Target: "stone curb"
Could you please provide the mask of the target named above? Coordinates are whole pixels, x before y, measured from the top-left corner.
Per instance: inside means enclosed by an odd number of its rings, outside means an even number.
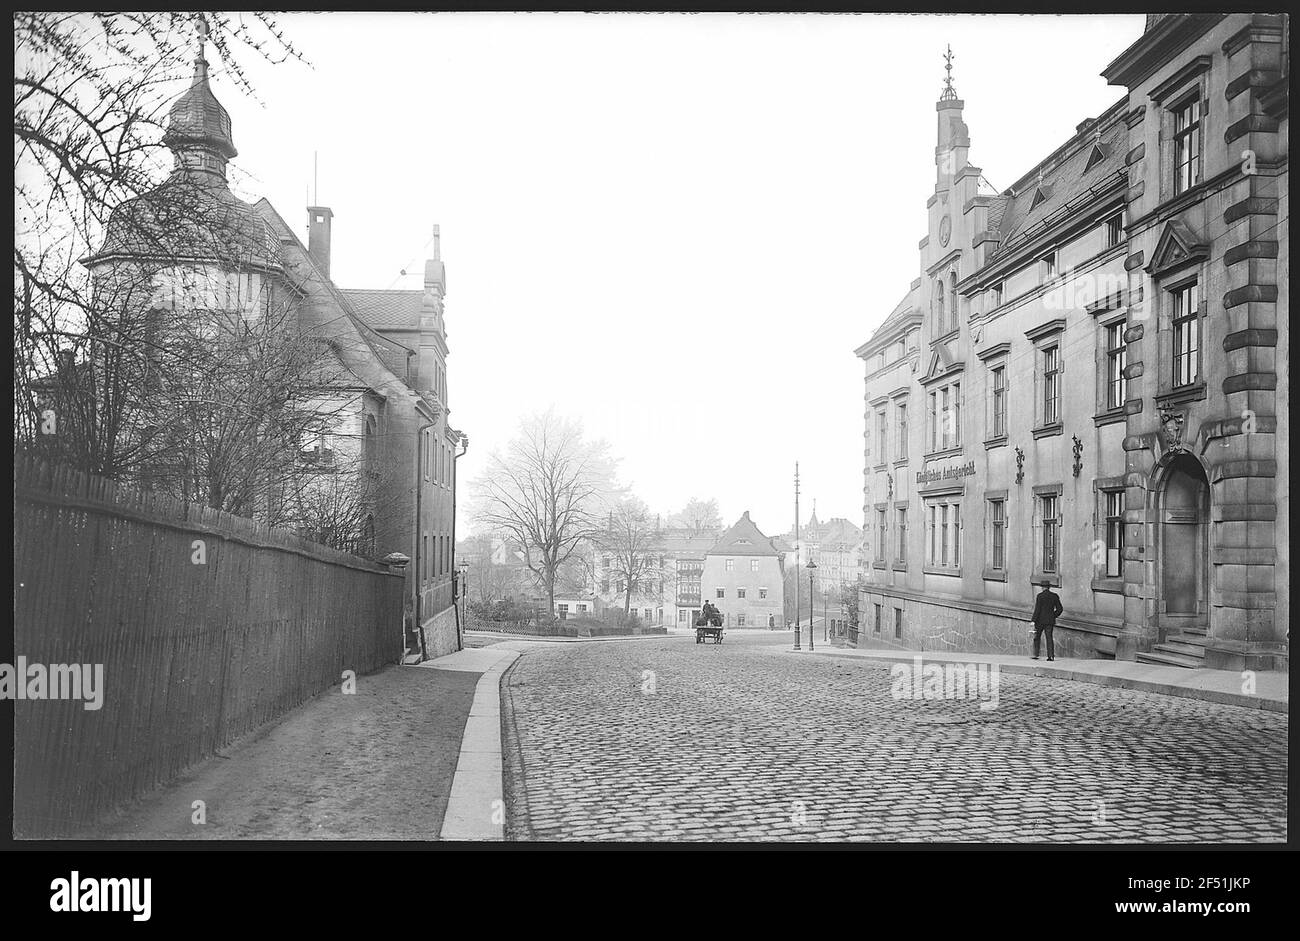
[[[1000,672],[1062,679],[1115,688],[1127,689],[1280,713],[1289,714],[1288,702],[1268,697],[1197,688],[1127,677],[1079,671],[1062,668],[1024,664],[1009,664],[997,663]],[[837,652],[834,648],[830,651],[816,650],[812,651],[787,649],[782,653],[831,657],[853,660],[869,660],[875,662],[906,663],[910,661],[895,655],[875,655],[871,653],[857,653]],[[993,662],[979,660],[977,655],[972,655],[970,662]],[[925,652],[915,652],[912,656],[925,656]],[[932,662],[947,662],[936,659]]]
[[[519,655],[517,650],[494,646],[474,649],[474,659],[490,654],[494,661],[482,674],[477,683],[461,741],[461,746],[439,838],[444,841],[503,841],[505,808],[502,781],[502,745],[500,721],[500,680],[505,671]],[[427,668],[462,670],[471,669],[460,651],[440,660],[450,661],[440,668],[439,661],[427,662]]]

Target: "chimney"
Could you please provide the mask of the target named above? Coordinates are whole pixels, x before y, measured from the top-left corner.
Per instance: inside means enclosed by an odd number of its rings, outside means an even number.
[[[330,278],[330,257],[331,233],[333,212],[329,207],[311,206],[308,208],[309,218],[309,232],[308,251],[310,256],[326,277]]]

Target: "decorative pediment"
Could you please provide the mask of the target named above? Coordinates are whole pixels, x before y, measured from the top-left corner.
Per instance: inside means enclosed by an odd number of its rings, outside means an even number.
[[[1186,223],[1176,220],[1171,220],[1165,225],[1152,256],[1152,262],[1145,268],[1148,273],[1157,277],[1185,266],[1205,259],[1208,255],[1208,244],[1199,240],[1195,233]]]
[[[958,371],[965,365],[954,356],[948,343],[940,342],[933,345],[928,367],[920,382],[923,384],[927,383],[951,372]]]

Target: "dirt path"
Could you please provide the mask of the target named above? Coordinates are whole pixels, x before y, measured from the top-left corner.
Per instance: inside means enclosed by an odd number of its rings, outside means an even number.
[[[327,692],[298,708],[277,723],[221,756],[207,761],[188,774],[79,837],[94,839],[274,839],[437,840],[458,758],[461,737],[479,673],[393,666],[379,673],[358,678],[356,693]],[[206,823],[195,823],[194,801],[205,802]]]

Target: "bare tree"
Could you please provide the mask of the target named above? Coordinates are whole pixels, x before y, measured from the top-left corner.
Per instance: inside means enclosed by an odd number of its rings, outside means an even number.
[[[702,500],[698,498],[692,497],[687,502],[682,511],[670,515],[669,519],[670,523],[688,528],[697,534],[720,527],[721,521],[717,499]]]
[[[605,443],[585,441],[580,423],[562,418],[550,410],[521,421],[520,433],[508,443],[504,453],[495,452],[489,457],[487,469],[472,485],[478,523],[505,534],[523,549],[526,565],[543,586],[547,599],[549,616],[553,616],[557,580],[561,567],[602,531],[602,509],[614,491],[614,466]]]
[[[609,558],[609,571],[624,587],[624,617],[630,613],[632,595],[640,586],[643,593],[650,593],[650,586],[663,576],[659,561],[663,551],[658,532],[646,506],[641,500],[630,496],[621,500],[609,511],[605,527],[598,540],[598,549]]]

